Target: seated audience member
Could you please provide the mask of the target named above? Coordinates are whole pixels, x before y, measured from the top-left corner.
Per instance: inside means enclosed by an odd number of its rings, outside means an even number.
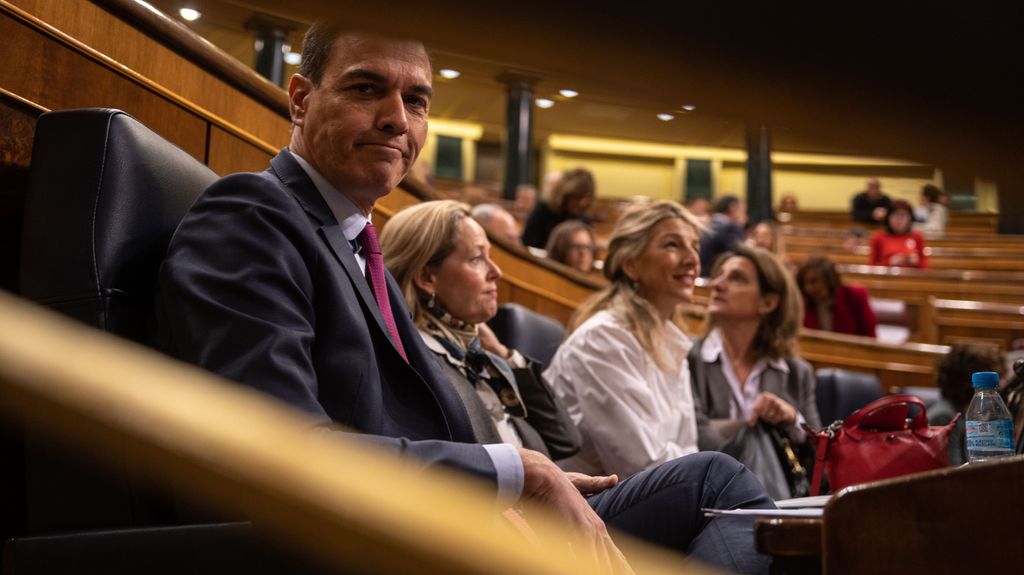
[[[853,221],[868,223],[878,223],[885,220],[892,201],[882,190],[878,178],[867,179],[866,189],[853,197],[851,208]]]
[[[517,187],[512,211],[517,221],[525,221],[536,205],[537,201],[537,191],[536,187],[530,184],[522,184]]]
[[[497,313],[497,282],[502,273],[486,254],[487,238],[482,228],[470,215],[465,204],[450,200],[423,203],[403,210],[388,222],[380,236],[383,257],[404,295],[421,338],[467,407],[477,440],[483,443],[506,443],[539,451],[555,460],[574,455],[578,449],[579,435],[567,413],[540,375],[542,366],[503,345],[484,323]]]
[[[956,343],[951,346],[950,352],[937,363],[937,382],[941,392],[941,399],[927,409],[930,425],[944,425],[950,423],[957,412],[964,414],[974,394],[971,379],[972,373],[982,371],[1003,372],[1004,368],[1003,358],[995,346],[975,343]],[[967,462],[965,435],[966,426],[965,417],[961,415],[956,431],[950,435],[949,448],[950,464],[956,466]]]
[[[555,227],[550,236],[546,247],[547,257],[558,262],[584,273],[592,272],[595,257],[596,243],[590,226],[579,220],[571,220],[562,223]]]
[[[701,197],[694,197],[686,199],[684,205],[699,223],[705,227],[709,226],[711,221],[711,203],[707,198]]]
[[[559,224],[570,219],[579,219],[589,224],[591,220],[586,215],[595,195],[595,183],[591,172],[585,169],[579,168],[563,172],[560,177],[551,181],[545,180],[544,194],[527,219],[522,238],[523,243],[528,246],[543,248],[547,243],[551,231]]]
[[[169,354],[291,404],[317,423],[310,433],[342,434],[406,458],[410,474],[423,467],[445,465],[476,476],[502,502],[531,501],[559,515],[576,536],[577,548],[609,571],[629,569],[604,522],[728,571],[767,572],[769,560],[753,550],[753,521],[703,518],[699,507],[772,507],[756,478],[728,457],[678,459],[619,485],[615,478],[566,474],[540,452],[507,444],[480,444],[462,398],[441,371],[410,318],[401,290],[384,268],[371,215],[375,202],[396,186],[415,161],[426,138],[433,79],[428,56],[422,44],[343,32],[331,25],[316,22],[306,33],[300,69],[289,83],[290,142],[262,173],[234,174],[215,182],[193,205],[174,234],[161,273],[158,312],[161,340]],[[464,266],[467,276],[488,265],[485,243]],[[655,484],[669,489],[665,498],[651,496]]]
[[[779,213],[792,213],[798,211],[798,202],[796,197],[791,194],[786,194],[781,197],[779,208]]]
[[[688,361],[697,406],[711,422],[701,428],[700,449],[721,450],[734,441],[741,426],[753,426],[761,422],[774,426],[797,444],[805,444],[808,438],[799,425],[805,422],[816,430],[821,425],[815,401],[815,377],[811,365],[796,355],[797,335],[801,323],[802,307],[798,290],[792,278],[778,259],[765,250],[739,245],[719,259],[713,272],[708,310],[710,330],[691,350]],[[774,496],[791,497],[795,494],[776,492]],[[767,457],[777,457],[773,451]]]
[[[745,203],[735,196],[727,195],[718,199],[715,204],[710,226],[707,233],[700,239],[700,259],[702,275],[707,276],[718,256],[746,239],[744,228],[747,222],[747,213]]]
[[[693,400],[685,365],[691,341],[672,321],[678,305],[690,301],[700,264],[696,251],[700,225],[680,204],[668,201],[659,201],[646,205],[634,205],[623,214],[612,233],[603,273],[612,284],[586,301],[573,317],[571,334],[557,352],[545,375],[565,404],[583,437],[580,453],[563,464],[566,468],[587,473],[614,473],[625,477],[697,451],[697,432]]]
[[[928,263],[923,236],[918,232],[912,230],[913,215],[910,204],[902,200],[897,200],[890,206],[885,222],[885,229],[875,232],[871,238],[870,264],[886,266],[928,268]]]
[[[920,206],[914,210],[915,219],[914,230],[924,233],[941,233],[945,231],[948,215],[948,209],[945,203],[945,194],[937,187],[931,184],[926,184],[922,188],[919,200]]]
[[[521,245],[519,226],[512,214],[496,203],[484,203],[474,206],[471,211],[472,217],[476,219],[490,235],[504,239],[514,245]]]
[[[778,224],[773,221],[765,220],[758,223],[749,230],[747,240],[747,244],[751,246],[760,248],[768,251],[780,259],[789,273],[795,272],[795,267],[789,259],[785,252],[785,241],[780,231]]]
[[[862,287],[844,285],[832,261],[822,256],[811,256],[801,265],[796,274],[796,279],[804,299],[804,327],[857,335],[876,337],[877,318],[871,307],[867,290]]]

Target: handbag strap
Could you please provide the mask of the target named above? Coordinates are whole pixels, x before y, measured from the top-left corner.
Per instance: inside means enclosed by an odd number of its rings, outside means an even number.
[[[843,429],[856,439],[860,438],[862,429],[893,430],[907,429],[907,415],[911,406],[919,406],[919,410],[910,422],[909,428],[915,430],[927,427],[928,423],[925,403],[918,397],[911,395],[891,395],[876,400],[856,411],[845,420]]]
[[[829,447],[837,434],[842,432],[843,420],[838,420],[820,431],[815,431],[804,422],[803,427],[808,436],[813,436],[817,438],[815,461],[812,480],[810,490],[810,495],[815,496],[819,495],[820,491],[821,482]]]

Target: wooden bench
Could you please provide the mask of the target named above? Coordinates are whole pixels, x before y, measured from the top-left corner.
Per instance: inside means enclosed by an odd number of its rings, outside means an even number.
[[[1016,253],[1024,253],[1024,235],[1018,234],[972,233],[960,233],[950,232],[940,234],[928,233],[924,235],[927,245],[933,247],[966,248],[985,248]],[[849,229],[837,229],[817,228],[804,226],[782,225],[781,230],[787,244],[792,243],[797,246],[802,243],[824,247],[830,247],[841,248],[846,240]]]
[[[802,210],[779,215],[779,220],[787,224],[824,229],[847,229],[854,226],[873,226],[862,222],[853,222],[850,212],[842,211],[808,210]],[[999,215],[994,213],[970,212],[960,212],[950,211],[947,226],[947,231],[954,232],[993,232],[997,230]]]
[[[987,342],[997,345],[1001,351],[1024,349],[1024,305],[944,299],[929,297],[922,320],[925,341],[948,345],[966,341]]]
[[[1008,252],[996,249],[980,248],[956,248],[926,247],[930,269],[941,270],[964,270],[1024,272],[1024,253]],[[786,242],[786,257],[797,266],[813,255],[824,255],[837,264],[860,265],[869,265],[870,247],[863,245],[845,251],[841,248],[831,249],[824,249],[819,245],[803,245]]]
[[[798,573],[903,575],[907,573],[985,573],[1014,572],[1024,561],[1024,547],[1015,542],[1021,507],[1024,502],[1024,458],[1013,457],[986,464],[944,469],[851,487],[842,490],[828,502],[820,519],[759,519],[755,527],[755,543],[760,551],[775,556],[775,566],[787,573]],[[995,499],[986,504],[980,501],[986,494]]]

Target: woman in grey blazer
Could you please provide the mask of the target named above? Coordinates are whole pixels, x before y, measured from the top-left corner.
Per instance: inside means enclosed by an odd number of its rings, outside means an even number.
[[[821,427],[815,400],[815,381],[812,366],[796,355],[796,340],[799,327],[802,323],[802,303],[793,279],[778,258],[762,249],[738,245],[718,259],[712,271],[712,289],[708,307],[709,331],[692,349],[688,360],[697,409],[709,420],[699,427],[698,444],[702,450],[724,450],[731,453],[743,453],[744,449],[735,443],[753,436],[749,432],[739,433],[743,428],[758,426],[762,423],[777,430],[780,437],[795,445],[806,444],[807,437],[800,424],[806,423],[815,428]],[[787,497],[793,494],[775,491],[769,485],[769,492],[778,497]]]

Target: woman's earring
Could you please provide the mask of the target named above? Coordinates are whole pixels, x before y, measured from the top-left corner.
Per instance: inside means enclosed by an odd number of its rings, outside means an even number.
[[[428,300],[427,304],[427,308],[430,309],[435,309],[436,307],[436,293],[431,293]]]

